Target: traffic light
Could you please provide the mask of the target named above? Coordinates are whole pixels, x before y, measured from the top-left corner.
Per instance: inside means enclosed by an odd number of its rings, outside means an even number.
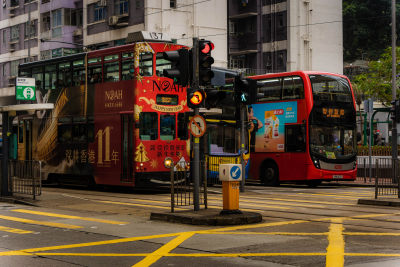
[[[206,86],[210,84],[211,83],[211,79],[214,77],[214,73],[211,69],[211,67],[214,62],[214,60],[212,56],[211,57],[211,52],[214,48],[214,44],[212,42],[207,40],[202,39],[198,41],[198,55],[199,77],[199,85],[202,86]]]
[[[234,88],[235,100],[236,104],[240,104],[241,103],[247,105],[253,104],[256,102],[258,94],[257,89],[260,86],[256,80],[252,79],[242,79],[238,76],[236,77],[235,78]]]
[[[178,50],[173,51],[169,51],[163,52],[163,58],[170,61],[172,66],[171,69],[163,69],[163,75],[174,80],[174,83],[183,86],[187,86],[191,81],[192,67],[190,61],[191,55],[190,57],[191,52],[187,49],[183,48]]]
[[[206,97],[203,91],[203,90],[196,89],[192,88],[187,88],[187,101],[188,107],[193,108],[197,108],[202,107]]]

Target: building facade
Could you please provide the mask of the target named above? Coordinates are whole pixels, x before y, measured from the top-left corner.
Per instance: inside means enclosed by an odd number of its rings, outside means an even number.
[[[247,74],[256,74],[300,70],[313,70],[343,73],[342,12],[342,0],[228,0],[229,34],[228,40],[229,54],[229,68],[244,69]]]
[[[212,40],[216,48],[213,52],[216,66],[227,67],[227,0],[200,1],[190,0],[49,0],[3,0],[0,13],[0,105],[6,105],[15,104],[15,78],[17,74],[19,64],[31,60],[47,59],[79,52],[84,49],[93,50],[125,44],[128,33],[143,31],[161,32],[170,36],[175,43],[191,46],[194,37]]]

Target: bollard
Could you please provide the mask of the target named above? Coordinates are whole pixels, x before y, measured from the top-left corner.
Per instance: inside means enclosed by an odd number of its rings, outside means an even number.
[[[240,182],[242,178],[242,164],[219,164],[219,178],[222,182],[223,205],[223,209],[220,213],[221,215],[228,214],[239,214],[243,213],[239,209],[239,194]]]

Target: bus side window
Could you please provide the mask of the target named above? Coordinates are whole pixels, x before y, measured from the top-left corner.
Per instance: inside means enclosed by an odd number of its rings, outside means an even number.
[[[148,52],[144,52],[146,53],[140,53],[139,58],[139,74],[142,76],[153,76],[153,54]]]
[[[299,124],[295,125],[285,125],[285,152],[305,152],[306,150],[306,141],[305,126],[302,124]]]
[[[260,81],[263,85],[260,89],[259,87],[259,92],[264,94],[264,96],[258,97],[257,101],[262,101],[279,100],[281,99],[282,91],[282,78],[271,78],[264,80]]]
[[[158,117],[157,113],[153,112],[141,112],[139,118],[139,135],[141,140],[157,140],[158,138]]]
[[[285,77],[283,80],[283,99],[300,99],[304,98],[304,88],[302,79],[298,76],[294,76],[292,77]]]
[[[127,53],[122,53],[122,65],[121,76],[122,74],[121,80],[132,80],[134,75],[134,64],[133,53],[131,52],[125,52]]]

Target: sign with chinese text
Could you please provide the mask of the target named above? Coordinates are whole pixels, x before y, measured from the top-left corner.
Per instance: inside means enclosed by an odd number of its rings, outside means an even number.
[[[35,78],[27,78],[17,77],[16,80],[16,100],[36,100],[35,85]]]

